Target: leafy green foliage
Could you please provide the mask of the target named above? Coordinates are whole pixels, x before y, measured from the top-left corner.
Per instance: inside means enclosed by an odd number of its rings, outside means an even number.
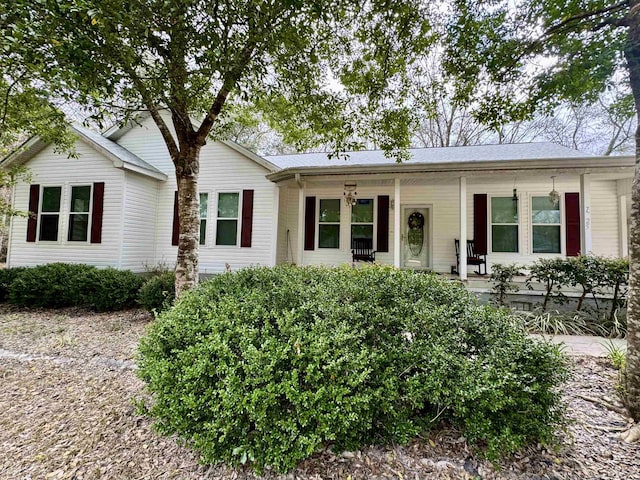
[[[551,344],[534,342],[502,311],[478,305],[462,286],[429,275],[378,267],[355,268],[301,268],[285,266],[272,268],[254,268],[217,276],[182,296],[172,309],[160,314],[139,347],[139,376],[146,381],[155,401],[150,411],[160,432],[184,436],[206,462],[251,463],[258,471],[269,465],[283,472],[325,445],[332,444],[336,450],[355,449],[370,443],[403,442],[441,420],[463,427],[466,437],[483,444],[490,459],[515,451],[531,441],[549,442],[563,417],[557,386],[567,377],[563,357]]]
[[[13,268],[0,269],[0,302],[4,302],[8,300],[9,296],[10,286],[14,280],[21,272],[26,269],[23,267],[15,267]]]
[[[522,268],[515,264],[504,265],[502,264],[492,264],[491,271],[490,280],[493,284],[492,291],[496,298],[496,302],[498,306],[504,306],[507,292],[518,292],[520,287],[512,282],[514,276],[521,275],[520,268]]]
[[[11,284],[9,291],[9,301],[13,304],[30,307],[49,307],[56,308],[82,305],[87,276],[95,267],[81,264],[52,263],[26,269],[17,275]]]
[[[20,269],[8,286],[10,303],[22,306],[33,307],[59,308],[73,306],[83,306],[93,308],[100,311],[123,309],[134,305],[142,280],[136,275],[129,271],[121,271],[109,268],[101,270],[89,265],[78,264],[52,263],[30,268]]]
[[[173,272],[164,272],[153,276],[146,280],[140,289],[138,296],[138,303],[144,308],[150,312],[159,313],[172,305],[175,297],[175,276]]]
[[[562,292],[562,286],[567,284],[567,263],[565,259],[558,257],[550,259],[540,258],[529,266],[529,276],[526,283],[529,289],[533,288],[531,282],[537,282],[542,283],[545,287],[545,295],[542,310],[546,311],[549,301],[554,293],[553,300],[557,303],[562,303],[566,302],[566,298]]]
[[[143,279],[139,276],[128,270],[119,270],[112,268],[104,269],[92,269],[82,281],[86,282],[83,292],[83,304],[97,311],[109,311],[120,310],[132,307],[136,305],[138,293],[143,283]]]

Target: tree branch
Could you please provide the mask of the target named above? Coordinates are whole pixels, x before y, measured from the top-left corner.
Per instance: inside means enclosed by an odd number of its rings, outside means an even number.
[[[543,36],[549,36],[571,23],[593,17],[602,15],[608,13],[612,13],[623,9],[629,4],[624,0],[612,6],[574,15],[563,20],[557,24],[550,27],[546,30]]]

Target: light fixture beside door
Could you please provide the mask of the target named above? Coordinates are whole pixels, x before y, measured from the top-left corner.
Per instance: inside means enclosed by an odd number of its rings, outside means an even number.
[[[357,194],[356,190],[357,186],[355,183],[344,183],[344,199],[347,206],[352,207],[357,203]]]

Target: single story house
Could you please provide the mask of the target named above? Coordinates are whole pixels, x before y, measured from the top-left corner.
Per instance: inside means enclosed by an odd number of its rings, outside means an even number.
[[[328,159],[326,154],[314,153],[262,157],[231,141],[217,141],[202,147],[199,186],[201,208],[200,273],[209,274],[251,265],[273,265],[283,263],[336,265],[352,261],[352,250],[356,246],[375,251],[376,262],[402,268],[427,269],[442,273],[458,270],[463,280],[477,268],[460,255],[460,266],[456,268],[456,239],[474,240],[475,253],[486,254],[486,268],[495,263],[527,263],[539,257],[570,256],[585,252],[609,256],[627,256],[627,225],[635,158],[627,156],[597,157],[550,143],[533,143],[413,149],[409,161],[399,164],[377,151],[351,152],[347,159]],[[176,184],[172,162],[159,132],[150,117],[135,123],[100,134],[75,125],[77,158],[69,158],[35,137],[2,161],[2,166],[25,164],[32,173],[32,184],[18,184],[12,193],[15,208],[34,212],[32,218],[12,217],[10,228],[7,267],[29,266],[50,262],[78,262],[141,271],[161,264],[173,266],[177,251]]]

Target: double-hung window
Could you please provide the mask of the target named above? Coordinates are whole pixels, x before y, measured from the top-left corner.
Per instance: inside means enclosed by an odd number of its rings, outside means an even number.
[[[223,245],[232,246],[237,245],[238,235],[239,192],[219,192],[218,197],[216,231],[216,245]]]
[[[58,233],[60,214],[61,197],[62,187],[56,186],[54,187],[43,187],[42,192],[42,198],[40,207],[39,230],[39,240],[44,241],[58,241]]]
[[[320,199],[319,204],[318,246],[320,248],[331,248],[338,249],[340,245],[340,198],[336,199]]]
[[[492,252],[518,252],[519,247],[518,244],[518,202],[514,201],[512,197],[491,197],[491,230]]]
[[[89,224],[91,201],[91,185],[86,185],[82,186],[71,186],[71,199],[69,215],[68,241],[87,241],[88,237]]]
[[[208,204],[208,193],[200,193],[199,196],[200,225],[200,230],[199,245],[206,245],[206,228],[207,224]]]
[[[356,204],[352,206],[351,215],[351,248],[355,248],[355,239],[359,240],[363,239],[369,241],[372,249],[373,247],[374,217],[374,203],[373,199],[357,199]]]
[[[532,227],[533,253],[561,253],[561,215],[559,203],[554,205],[548,196],[541,196],[537,197],[532,197]]]

